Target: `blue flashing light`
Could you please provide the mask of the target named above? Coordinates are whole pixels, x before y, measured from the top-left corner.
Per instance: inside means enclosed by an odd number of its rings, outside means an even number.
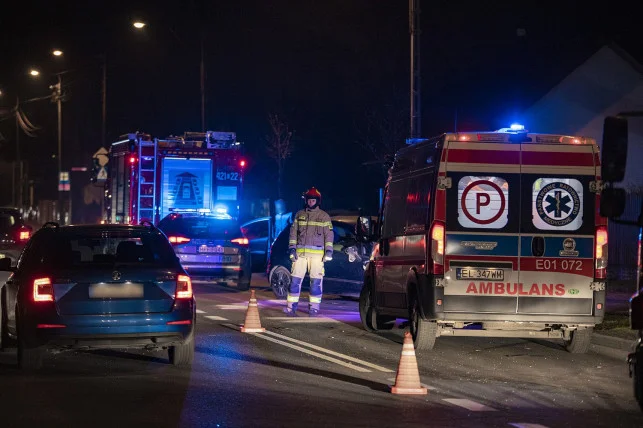
[[[524,131],[525,129],[524,125],[519,124],[515,123],[510,125],[510,130],[513,131]]]

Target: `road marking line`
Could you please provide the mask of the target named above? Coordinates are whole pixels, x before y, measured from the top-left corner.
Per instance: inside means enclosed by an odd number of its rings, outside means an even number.
[[[540,424],[522,423],[509,423],[509,425],[514,427],[517,428],[547,428],[549,427]]]
[[[337,359],[309,350],[299,346],[295,345],[270,337],[266,336],[265,333],[259,334],[251,333],[253,336],[269,341],[285,346],[289,348],[294,349],[299,351],[325,360],[360,372],[370,372],[372,371]],[[270,333],[267,330],[266,333]]]
[[[450,403],[467,409],[471,411],[495,411],[497,410],[471,400],[465,399],[457,399],[453,398],[451,399],[444,399],[442,400]]]
[[[436,388],[432,386],[422,383],[421,382],[421,386],[426,388],[429,390],[436,390]],[[391,379],[386,379],[394,385],[397,379],[395,378],[389,378]]]
[[[318,346],[302,341],[286,336],[275,333],[271,331],[266,331],[265,334],[278,337],[285,340],[305,346],[318,351],[324,352],[331,355],[356,363],[372,368],[376,370],[389,373],[393,373],[394,371],[384,367],[380,366],[340,353]]]
[[[198,309],[196,309],[196,313],[198,314],[202,314],[206,313],[205,311]]]
[[[228,305],[217,305],[215,306],[219,309],[226,310],[246,310],[247,308],[247,304],[239,305],[241,304],[232,304]]]
[[[295,317],[297,318],[289,317],[267,317],[264,319],[283,321],[287,323],[336,323],[340,322],[332,318],[322,317],[309,318],[307,317]]]
[[[220,321],[226,321],[229,319],[223,318],[225,317],[215,316],[206,316],[204,317],[211,320]]]

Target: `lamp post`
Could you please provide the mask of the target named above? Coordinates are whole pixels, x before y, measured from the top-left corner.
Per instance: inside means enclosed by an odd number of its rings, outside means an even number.
[[[62,168],[62,73],[57,73],[57,83],[49,87],[53,90],[52,98],[52,102],[55,102],[57,107],[57,117],[58,127],[57,131],[58,149],[57,159],[58,181],[58,210],[60,217],[60,221],[63,221],[64,217],[63,216],[64,212],[62,204],[63,204],[62,192],[65,190],[61,188]]]

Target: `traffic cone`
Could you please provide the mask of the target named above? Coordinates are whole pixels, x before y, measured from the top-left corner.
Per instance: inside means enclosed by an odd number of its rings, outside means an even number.
[[[262,327],[261,324],[255,292],[254,288],[251,292],[251,295],[246,315],[244,324],[241,328],[241,332],[248,333],[258,333],[265,332],[265,328]]]
[[[415,351],[411,334],[407,331],[405,334],[402,352],[398,367],[396,378],[395,385],[391,387],[392,394],[407,394],[424,395],[428,393],[427,389],[421,386]]]

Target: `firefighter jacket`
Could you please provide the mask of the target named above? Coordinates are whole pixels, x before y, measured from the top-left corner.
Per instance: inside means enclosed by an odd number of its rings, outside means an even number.
[[[312,209],[306,208],[296,213],[293,223],[290,228],[289,243],[289,249],[295,248],[299,256],[312,256],[316,255],[323,257],[325,251],[333,251],[333,236],[332,223],[329,215],[318,207]]]

